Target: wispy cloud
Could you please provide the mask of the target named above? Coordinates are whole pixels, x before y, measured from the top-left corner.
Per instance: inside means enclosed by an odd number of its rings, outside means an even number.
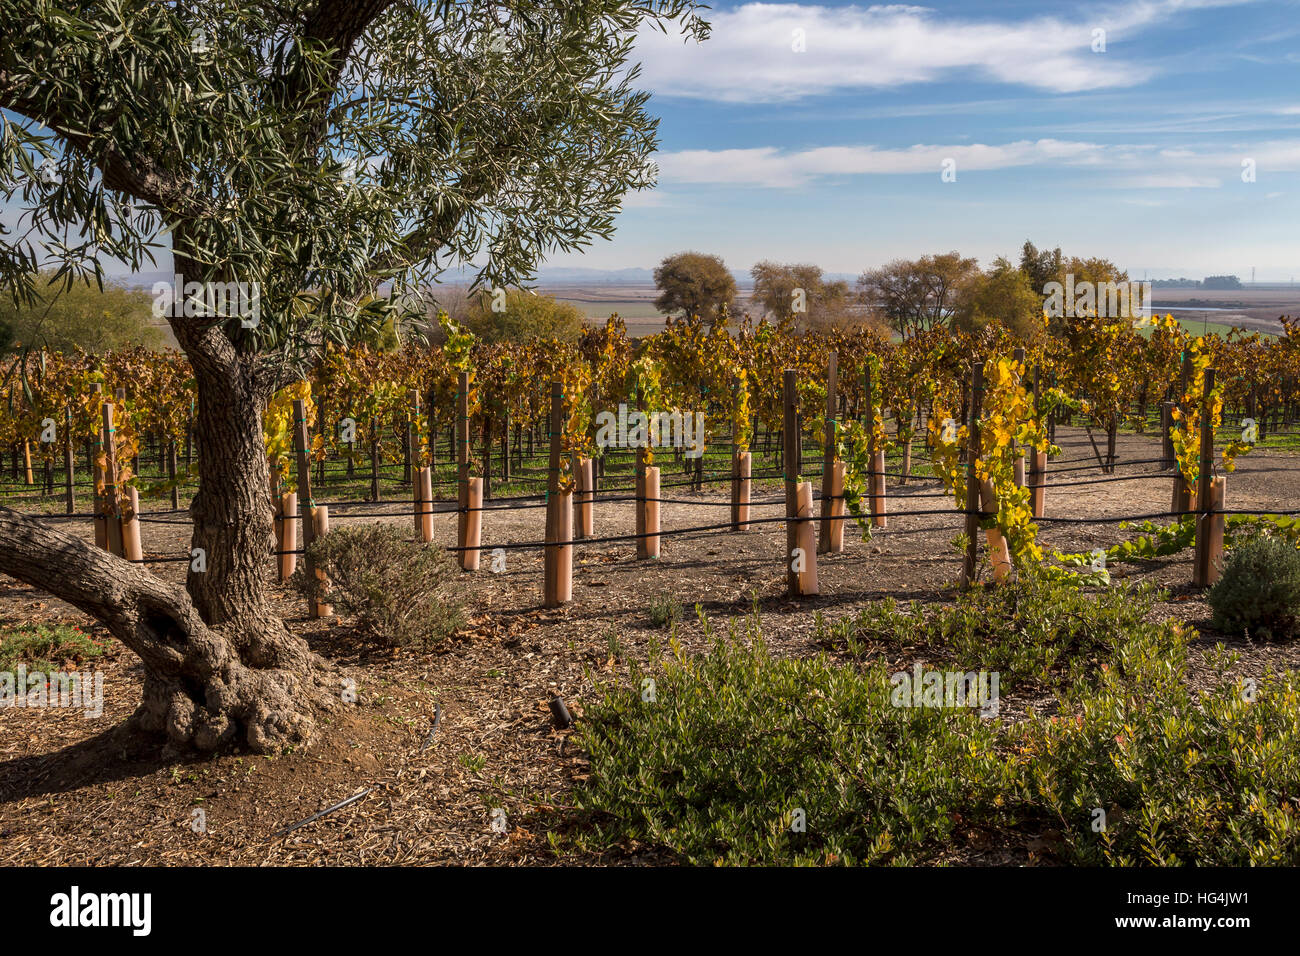
[[[808,5],[752,3],[710,15],[714,33],[704,44],[685,43],[677,36],[648,29],[638,40],[638,53],[643,65],[643,82],[658,93],[735,102],[772,102],[855,88],[884,88],[935,81],[970,72],[983,79],[1063,93],[1138,85],[1153,76],[1157,69],[1146,62],[1127,60],[1113,46],[1190,8],[1223,5],[1235,0],[1151,0],[1118,6],[1084,8],[1074,17],[1042,16],[1019,20],[976,20],[945,15],[915,5],[829,7]],[[1106,52],[1094,51],[1100,33],[1104,31]]]
[[[938,176],[946,161],[953,160],[958,173],[1030,166],[1071,167],[1117,174],[1096,184],[1121,188],[1214,188],[1240,172],[1243,159],[1253,159],[1260,178],[1272,173],[1300,171],[1300,140],[1258,143],[1233,149],[1224,147],[1167,149],[1152,145],[1106,145],[1082,141],[1039,139],[1000,144],[915,145],[904,148],[879,148],[871,145],[818,147],[801,150],[783,150],[773,146],[715,150],[683,150],[658,156],[661,183],[720,183],[765,187],[798,187],[826,177],[863,175],[926,174]]]

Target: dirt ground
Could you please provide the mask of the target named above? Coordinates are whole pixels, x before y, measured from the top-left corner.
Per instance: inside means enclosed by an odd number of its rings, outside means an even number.
[[[784,527],[777,521],[742,533],[712,532],[665,538],[658,561],[636,561],[634,541],[598,543],[575,548],[574,602],[559,610],[541,609],[542,551],[511,548],[502,574],[484,569],[464,576],[469,622],[454,638],[429,653],[397,655],[360,638],[346,622],[309,620],[302,599],[275,584],[277,607],[287,623],[358,684],[358,705],[322,729],[317,742],[301,753],[267,757],[238,752],[199,760],[130,733],[122,725],[139,700],[143,672],[134,655],[117,645],[96,665],[104,672],[105,707],[98,719],[70,710],[0,709],[0,864],[466,864],[555,863],[544,831],[587,766],[569,732],[551,729],[547,701],[558,692],[579,719],[596,681],[619,671],[667,634],[648,619],[651,600],[671,594],[687,611],[677,637],[689,650],[703,649],[704,637],[694,606],[718,626],[749,613],[757,601],[769,644],[782,655],[817,653],[815,614],[833,621],[883,597],[938,603],[952,598],[962,562],[951,541],[962,528],[959,515],[907,516],[950,506],[932,478],[889,488],[889,527],[865,542],[850,524],[843,554],[819,556],[821,597],[793,602],[784,597]],[[1084,432],[1062,427],[1056,436],[1065,453],[1052,466],[1046,516],[1088,520],[1043,524],[1039,541],[1065,552],[1086,552],[1127,538],[1107,517],[1162,512],[1168,509],[1171,480],[1150,464],[1122,465],[1158,457],[1158,442],[1149,436],[1120,436],[1120,480],[1099,474]],[[1300,495],[1300,457],[1258,450],[1241,459],[1227,483],[1228,509],[1293,510]],[[1187,621],[1204,633],[1194,642],[1193,667],[1220,638],[1208,631],[1208,608],[1190,584],[1190,556],[1111,567],[1115,579],[1157,581],[1171,592],[1155,613]],[[75,624],[103,639],[88,617],[32,588],[0,576],[0,625],[53,621]],[[663,531],[726,522],[726,488],[701,493],[664,488]],[[539,508],[507,507],[484,514],[484,545],[540,540],[545,512]],[[1298,666],[1300,647],[1234,643],[1244,674]],[[188,526],[153,521],[143,527],[147,556],[174,556],[188,549]],[[597,505],[597,535],[632,534],[632,504],[616,502]],[[755,518],[782,516],[779,487],[769,484],[755,488]],[[362,791],[356,802],[285,834],[282,829]],[[435,541],[454,542],[454,514],[437,516]],[[1029,851],[1004,850],[983,862],[1031,862]],[[154,564],[160,577],[180,581],[184,564]],[[566,855],[562,862],[656,862],[639,857],[576,860]],[[409,507],[394,502],[392,520],[411,526]],[[493,829],[495,807],[505,811],[505,833]],[[336,526],[348,509],[330,510]],[[617,658],[611,656],[611,633],[617,633]]]

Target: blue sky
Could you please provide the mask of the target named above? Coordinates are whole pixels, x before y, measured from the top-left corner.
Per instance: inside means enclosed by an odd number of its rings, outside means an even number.
[[[684,247],[720,254],[732,268],[747,269],[757,259],[816,262],[831,272],[857,272],[896,257],[957,249],[986,263],[1001,253],[1015,258],[1024,239],[1073,254],[1111,257],[1137,278],[1231,272],[1265,281],[1300,277],[1300,5],[1295,2],[1170,2],[1050,4],[1002,1],[903,6],[717,3],[712,8],[713,37],[701,45],[648,32],[638,43],[642,86],[655,92],[649,107],[662,118],[659,187],[628,199],[612,241],[599,240],[585,255],[555,257],[550,265],[607,268],[647,266]],[[955,161],[955,182],[941,180],[945,159]],[[1253,160],[1254,182],[1242,182],[1245,160]]]
[[[651,268],[665,256],[687,248],[718,254],[734,269],[747,270],[757,259],[817,263],[828,271],[855,274],[893,259],[956,249],[987,264],[998,254],[1015,258],[1025,238],[1075,255],[1111,257],[1137,279],[1227,272],[1271,282],[1300,277],[1300,0],[1147,0],[1131,3],[1036,3],[1019,0],[973,0],[924,6],[720,2],[708,13],[714,35],[702,44],[649,30],[637,39],[641,86],[654,92],[649,107],[660,118],[659,187],[628,197],[611,241],[597,239],[585,253],[554,256],[547,265],[601,269]],[[940,177],[945,160],[953,160],[954,182]],[[1254,182],[1242,181],[1245,161],[1253,163]],[[0,207],[0,217],[12,222],[16,210]],[[171,267],[164,249],[157,267]]]

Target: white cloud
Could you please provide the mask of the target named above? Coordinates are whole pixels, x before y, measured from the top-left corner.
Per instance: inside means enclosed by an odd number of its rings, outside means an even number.
[[[836,90],[892,87],[973,74],[980,78],[1062,93],[1138,85],[1154,75],[1156,68],[1141,60],[1127,61],[1114,45],[1191,7],[1220,5],[1234,0],[1166,0],[1084,10],[1074,17],[1044,16],[1016,21],[962,19],[916,6],[823,7],[810,5],[753,3],[711,14],[712,36],[702,44],[683,42],[679,35],[647,28],[638,39],[637,58],[643,63],[642,84],[662,94],[736,102],[786,101]],[[1094,30],[1105,30],[1106,52],[1093,52]],[[806,50],[794,52],[796,31],[800,31]]]
[[[621,205],[622,209],[645,208],[659,207],[664,206],[670,195],[657,189],[647,189],[636,191],[630,191],[624,197]]]
[[[1151,189],[1174,188],[1182,189],[1197,188],[1218,188],[1223,184],[1219,177],[1182,174],[1153,173],[1145,175],[1121,177],[1111,181],[1106,185],[1123,189]]]
[[[1254,158],[1260,177],[1270,173],[1300,171],[1300,140],[1259,143],[1237,149],[1217,146],[1211,149],[1170,149],[1149,145],[1103,145],[1089,142],[1041,139],[1018,141],[1000,145],[984,144],[916,145],[900,148],[880,148],[872,145],[822,147],[785,151],[773,146],[715,150],[685,150],[658,155],[660,183],[720,183],[743,186],[776,187],[802,186],[826,177],[862,175],[928,174],[938,177],[946,159],[954,160],[959,178],[965,172],[1032,166],[1073,167],[1101,173],[1114,172],[1116,177],[1097,184],[1130,189],[1171,188],[1215,188],[1239,174],[1243,157]]]
[[[916,145],[904,148],[884,149],[873,146],[836,146],[784,152],[774,147],[714,150],[688,150],[664,154],[657,158],[662,181],[744,184],[766,186],[797,186],[820,177],[840,175],[938,173],[946,160],[954,159],[958,171],[986,170],[1038,164],[1049,161],[1083,163],[1103,147],[1087,143],[1074,143],[1045,139],[1004,144]]]

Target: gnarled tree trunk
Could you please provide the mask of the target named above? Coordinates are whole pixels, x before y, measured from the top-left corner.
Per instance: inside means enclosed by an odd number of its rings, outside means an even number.
[[[175,743],[209,751],[240,737],[256,750],[266,752],[307,744],[314,732],[313,710],[330,704],[324,666],[299,639],[280,627],[278,666],[264,666],[251,662],[241,649],[250,643],[238,620],[210,627],[184,590],[168,584],[141,567],[92,546],[72,534],[0,506],[0,571],[48,592],[100,620],[143,661],[147,677],[142,701],[132,719],[142,729],[164,733]]]
[[[165,732],[174,743],[210,750],[237,739],[262,752],[303,745],[312,739],[314,710],[335,700],[324,687],[327,666],[275,616],[267,601],[266,580],[273,537],[262,414],[276,383],[274,372],[251,352],[242,354],[224,330],[205,319],[173,317],[168,320],[195,373],[198,395],[194,437],[199,457],[199,490],[190,508],[194,524],[192,549],[201,549],[202,561],[192,560],[185,589],[168,585],[144,569],[83,543],[80,539],[15,512],[0,508],[0,570],[67,601],[106,624],[113,633],[142,658],[146,673],[142,702],[133,719],[143,729]],[[191,263],[176,256],[178,272]]]

